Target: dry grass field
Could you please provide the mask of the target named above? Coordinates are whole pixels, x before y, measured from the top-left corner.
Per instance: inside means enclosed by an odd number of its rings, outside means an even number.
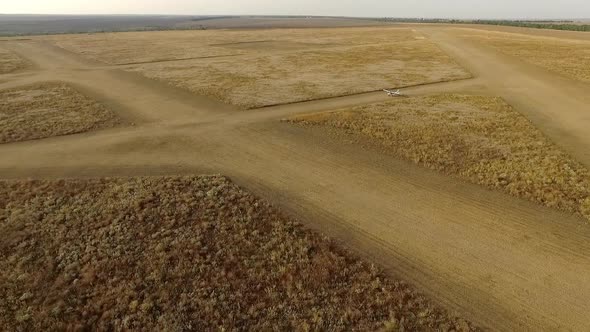
[[[204,31],[108,34],[97,36],[63,36],[55,37],[56,44],[65,49],[84,54],[98,60],[113,64],[149,62],[126,68],[152,78],[244,108],[250,108],[365,92],[387,88],[461,79],[471,76],[430,41],[411,29],[389,28],[349,28],[345,29],[289,29],[242,31]],[[169,61],[188,58],[201,58],[183,61]]]
[[[550,37],[534,36],[522,34],[491,31],[470,30],[466,32],[465,37],[491,47],[501,52],[521,59],[528,62],[542,67],[556,73],[561,74],[573,79],[585,82],[590,82],[590,40],[579,40]]]
[[[432,96],[396,99],[389,102],[360,106],[349,109],[298,116],[290,120],[296,124],[330,127],[354,136],[358,135],[375,141],[389,152],[435,170],[458,176],[487,187],[500,189],[515,196],[525,198],[547,206],[582,215],[590,220],[590,172],[550,141],[524,117],[499,98],[446,94]]]
[[[27,61],[20,57],[15,53],[5,49],[0,48],[0,74],[5,74],[13,72],[17,70],[24,69],[29,65]]]
[[[31,67],[0,77],[0,144],[0,154],[0,331],[146,330],[233,331],[471,331],[480,328],[496,331],[590,331],[590,176],[589,129],[585,36],[580,34],[488,26],[408,24],[352,28],[311,28],[304,28],[106,33],[4,38],[0,46],[16,53]],[[265,25],[268,20],[245,21],[219,18],[216,24]],[[402,87],[404,97],[390,98],[380,89]],[[109,127],[117,127],[85,134],[39,139]],[[221,175],[186,175],[217,172],[232,176],[236,183]],[[235,184],[239,182],[268,201],[253,195]],[[95,18],[81,18],[79,24],[95,24]],[[282,21],[282,28],[298,22]],[[212,24],[199,18],[194,24]],[[550,73],[545,67],[570,78]]]
[[[190,176],[41,181],[0,181],[0,229],[3,239],[0,243],[0,286],[0,329],[5,330],[243,330],[262,330],[341,331],[358,330],[463,331],[476,330],[469,323],[449,316],[429,303],[405,284],[385,277],[374,267],[352,256],[326,239],[306,230],[263,201],[249,194],[221,176]]]
[[[67,85],[62,83],[44,83],[35,85],[0,91],[0,143],[5,143],[78,133],[96,129],[111,127],[117,125],[120,121],[113,112]]]

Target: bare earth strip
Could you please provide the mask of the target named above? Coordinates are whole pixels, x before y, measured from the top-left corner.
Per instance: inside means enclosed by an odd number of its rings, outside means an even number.
[[[484,79],[488,94],[502,97],[511,105],[530,120],[545,134],[554,142],[563,147],[579,161],[590,168],[590,136],[587,131],[590,126],[590,96],[587,83],[575,81],[537,66],[529,64],[525,59],[518,58],[500,53],[491,48],[464,38],[464,29],[447,28],[447,29],[418,27],[418,29],[427,35],[442,48],[456,59],[475,76]],[[553,35],[549,30],[548,34]]]
[[[572,78],[583,82],[590,83],[590,40],[569,39],[550,37],[533,36],[515,33],[504,33],[491,31],[485,32],[479,31],[472,29],[465,29],[465,37],[469,39],[493,48],[503,53],[520,58],[524,61],[540,66],[552,72]]]
[[[196,96],[125,73],[101,67],[38,43],[21,42],[18,49],[42,69],[37,76],[17,80],[30,80],[55,76],[83,85],[98,100],[112,106],[117,113],[141,119],[140,125],[133,128],[87,134],[0,146],[0,173],[3,178],[88,176],[154,174],[191,172],[221,172],[303,220],[314,220],[309,226],[319,230],[381,265],[391,274],[408,281],[454,313],[496,330],[588,330],[590,287],[590,226],[582,219],[471,184],[465,183],[365,149],[340,144],[321,132],[312,132],[277,122],[282,117],[315,109],[343,107],[381,98],[373,94],[282,106],[247,112],[234,112]],[[477,76],[473,84],[493,95],[500,95],[529,118],[556,143],[565,147],[580,161],[589,162],[586,111],[587,90],[574,83],[459,38],[454,30],[441,28],[420,28]],[[408,92],[436,91],[434,86]]]
[[[559,149],[526,119],[499,98],[445,94],[415,98],[403,98],[385,103],[366,105],[337,111],[307,114],[290,119],[292,123],[336,128],[338,132],[370,139],[390,153],[424,166],[444,173],[458,176],[493,189],[499,189],[518,197],[525,198],[546,206],[581,215],[590,220],[590,174],[586,168]]]

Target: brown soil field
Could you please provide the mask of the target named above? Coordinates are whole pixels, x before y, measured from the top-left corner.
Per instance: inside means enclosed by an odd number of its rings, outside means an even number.
[[[469,39],[489,46],[505,54],[517,57],[522,60],[542,67],[550,71],[584,82],[590,82],[590,40],[572,39],[543,36],[533,36],[528,34],[510,33],[494,31],[486,31],[467,29],[464,37]]]
[[[0,287],[0,327],[4,330],[77,330],[82,329],[117,330],[126,329],[155,330],[266,330],[337,331],[352,330],[469,331],[477,329],[464,320],[453,318],[427,301],[406,284],[386,277],[375,267],[356,258],[327,239],[307,230],[265,202],[251,195],[221,176],[185,176],[72,180],[0,182],[0,229],[3,235],[0,244]]]
[[[528,199],[546,206],[578,214],[590,219],[590,172],[549,140],[525,118],[500,98],[447,94],[430,96],[395,99],[389,102],[360,106],[342,110],[297,116],[289,121],[297,124],[332,127],[351,135],[358,135],[374,140],[387,151],[426,167],[463,178],[488,187],[502,190],[512,195]]]
[[[0,48],[0,74],[5,74],[13,72],[17,70],[23,69],[28,66],[28,62],[13,52]]]
[[[150,62],[127,68],[149,77],[244,108],[251,108],[366,92],[388,88],[469,78],[470,74],[460,67],[430,41],[411,29],[389,28],[351,28],[345,29],[297,29],[253,31],[224,31],[218,32],[204,31],[118,34],[84,37],[78,36],[56,37],[56,45],[108,63],[127,63]],[[168,61],[176,59],[190,59],[196,57],[205,58],[182,61]]]
[[[83,95],[68,85],[61,83],[42,83],[29,86],[0,91],[0,144],[77,133],[98,129],[113,127],[121,122],[114,113],[95,101]]]

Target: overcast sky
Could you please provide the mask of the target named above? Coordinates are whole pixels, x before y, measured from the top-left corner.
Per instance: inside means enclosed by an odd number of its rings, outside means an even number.
[[[315,15],[393,17],[437,17],[460,18],[590,18],[590,0],[446,0],[409,0],[401,1],[379,0],[214,0],[0,0],[0,13],[70,14],[178,14],[201,15],[244,14],[277,15]]]

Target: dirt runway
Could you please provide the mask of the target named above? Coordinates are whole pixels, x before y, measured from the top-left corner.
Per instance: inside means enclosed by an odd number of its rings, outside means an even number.
[[[2,77],[0,89],[42,81],[61,81],[71,83],[85,93],[108,106],[134,126],[26,142],[0,145],[0,178],[39,178],[165,174],[176,173],[222,173],[301,219],[314,221],[309,226],[337,239],[348,247],[382,265],[387,271],[412,283],[446,308],[482,326],[495,330],[589,330],[590,294],[590,226],[584,220],[432,172],[367,149],[340,144],[318,130],[309,132],[278,121],[283,117],[298,113],[355,105],[387,99],[383,93],[371,93],[244,111],[125,72],[85,60],[42,42],[18,41],[4,45],[35,64],[35,70]],[[409,88],[407,94],[425,94],[444,91],[475,92],[501,96],[529,118],[554,141],[565,148],[586,165],[590,165],[590,102],[586,87],[461,39],[458,29],[426,26],[417,27],[474,74],[475,79]]]

